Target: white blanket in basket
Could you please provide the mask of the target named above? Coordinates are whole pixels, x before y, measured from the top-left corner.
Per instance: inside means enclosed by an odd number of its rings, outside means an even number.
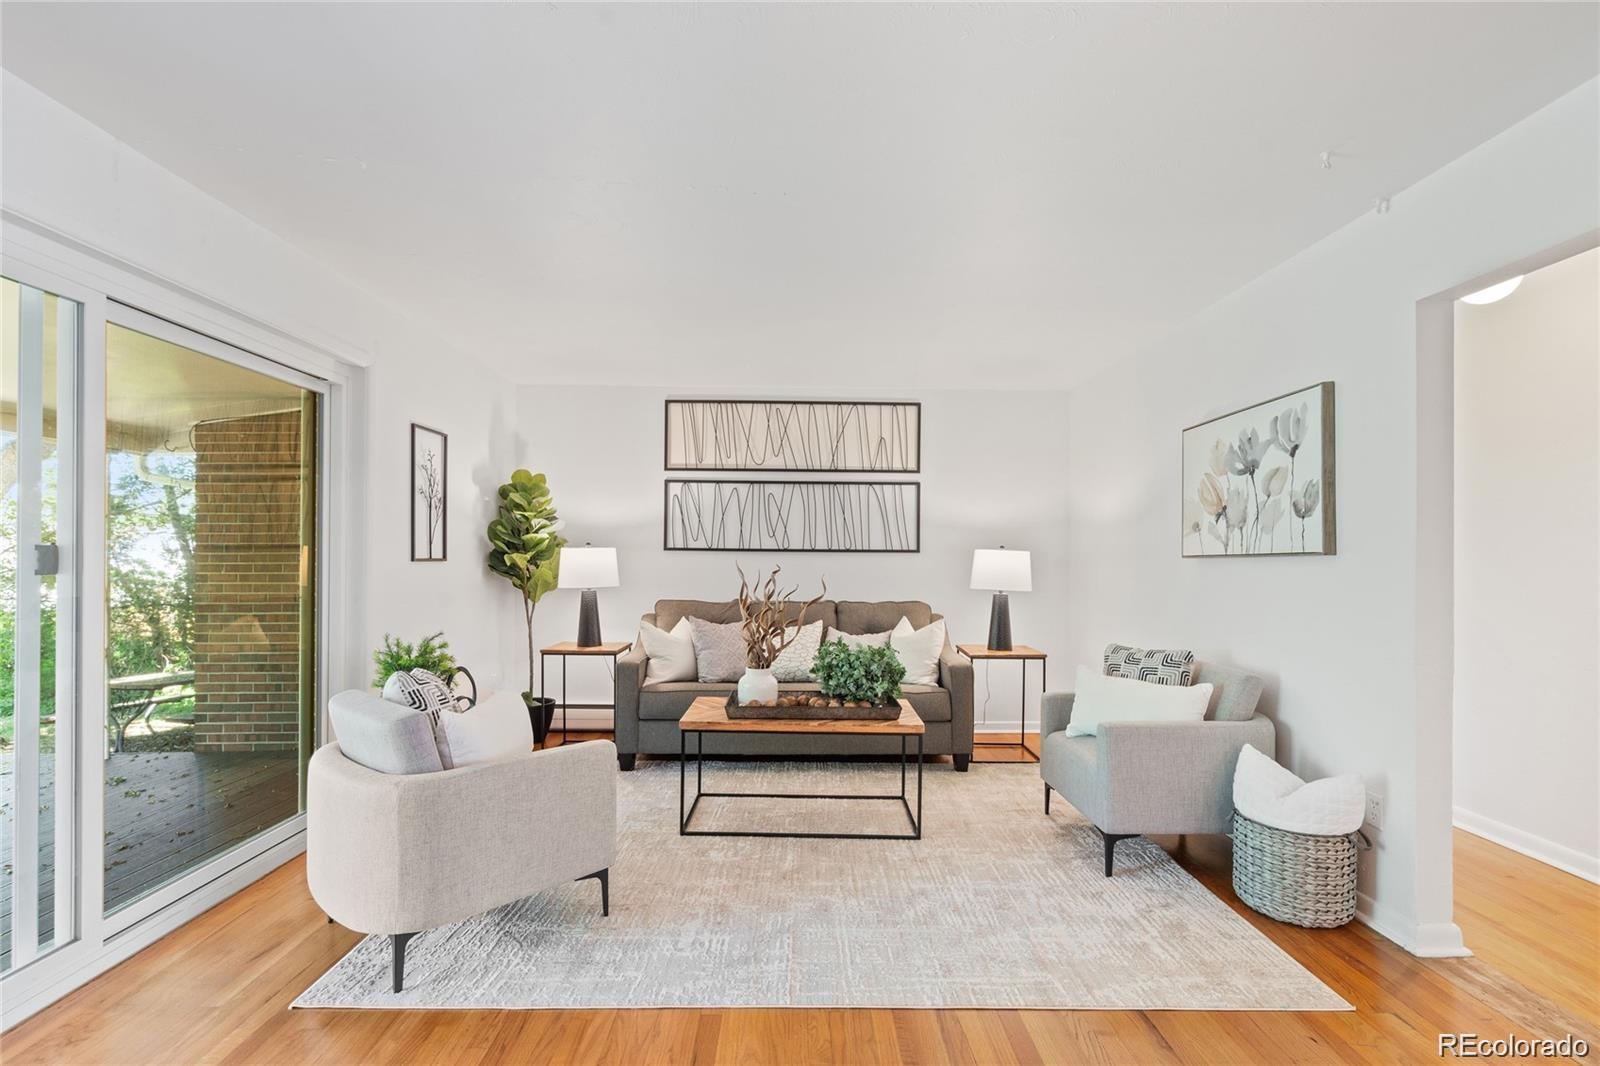
[[[1350,774],[1331,777],[1308,783],[1247,744],[1240,753],[1233,784],[1234,805],[1238,812],[1259,823],[1293,832],[1322,835],[1344,835],[1358,830],[1365,815],[1365,787],[1360,775]]]

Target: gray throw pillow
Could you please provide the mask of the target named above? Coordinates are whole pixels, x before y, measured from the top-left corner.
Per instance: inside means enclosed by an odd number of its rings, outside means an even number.
[[[738,622],[719,624],[690,617],[691,631],[695,651],[698,680],[703,683],[730,682],[737,681],[744,672],[746,650]]]
[[[1192,683],[1194,656],[1193,650],[1144,649],[1110,643],[1104,652],[1104,672],[1106,676],[1125,678],[1165,685],[1187,686]]]

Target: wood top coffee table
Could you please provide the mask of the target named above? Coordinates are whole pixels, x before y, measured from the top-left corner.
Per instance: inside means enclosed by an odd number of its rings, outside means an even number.
[[[921,840],[922,830],[922,762],[925,725],[908,700],[900,699],[901,714],[898,720],[788,719],[730,719],[726,712],[726,696],[699,696],[680,719],[680,835],[838,839]],[[766,793],[706,791],[704,787],[704,735],[709,732],[803,735],[899,736],[900,740],[900,789],[898,794],[850,794]],[[897,801],[904,807],[911,831],[899,834],[762,831],[729,831],[693,829],[689,826],[701,798],[731,798],[804,799]],[[908,742],[913,736],[916,741],[916,798],[914,810],[907,792]],[[692,798],[687,795],[688,735],[695,734],[696,785]]]

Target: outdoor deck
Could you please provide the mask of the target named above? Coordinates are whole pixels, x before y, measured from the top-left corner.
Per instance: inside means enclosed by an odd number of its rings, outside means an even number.
[[[193,752],[123,753],[108,756],[105,775],[106,847],[104,853],[107,907],[112,910],[146,893],[182,870],[219,853],[293,815],[298,809],[298,769],[295,751],[254,754],[197,754]],[[0,821],[0,969],[9,968],[12,897],[12,845],[9,827]],[[41,813],[40,929],[43,935],[53,928],[54,808]],[[14,801],[11,753],[0,754],[0,803],[8,814]],[[40,768],[46,785],[53,775],[53,765]]]

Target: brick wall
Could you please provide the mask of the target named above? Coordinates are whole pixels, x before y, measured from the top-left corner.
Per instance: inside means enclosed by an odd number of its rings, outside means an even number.
[[[297,411],[196,425],[192,433],[197,455],[194,551],[195,581],[195,751],[212,752],[291,750],[298,747],[299,632],[301,492],[300,416]]]

